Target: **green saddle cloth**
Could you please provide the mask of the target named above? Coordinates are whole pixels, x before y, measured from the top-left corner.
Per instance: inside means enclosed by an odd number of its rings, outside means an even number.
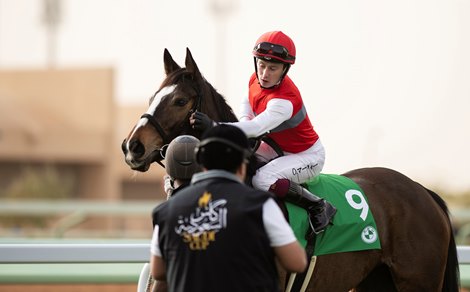
[[[321,255],[334,253],[354,251],[374,249],[381,249],[380,241],[375,221],[369,207],[367,199],[361,188],[352,180],[344,176],[332,174],[320,174],[319,176],[304,184],[312,193],[325,199],[337,208],[337,212],[333,219],[333,225],[329,225],[324,231],[316,236],[314,255]],[[306,210],[290,203],[286,203],[289,214],[289,221],[299,242],[305,247],[307,243],[305,236],[309,229],[308,216]]]

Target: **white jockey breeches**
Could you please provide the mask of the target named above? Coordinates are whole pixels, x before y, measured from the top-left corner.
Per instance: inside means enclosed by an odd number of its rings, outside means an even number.
[[[311,148],[299,153],[294,153],[284,152],[284,156],[274,159],[277,155],[273,149],[270,146],[263,142],[258,149],[256,153],[262,161],[266,161],[273,160],[257,170],[256,175],[252,178],[252,183],[255,188],[267,191],[271,185],[281,178],[285,178],[300,184],[304,183],[320,174],[325,162],[325,150],[320,140],[318,140]]]

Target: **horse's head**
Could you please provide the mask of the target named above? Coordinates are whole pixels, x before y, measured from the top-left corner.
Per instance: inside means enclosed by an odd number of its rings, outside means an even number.
[[[122,144],[122,150],[125,156],[125,161],[132,169],[144,172],[148,170],[152,162],[162,163],[166,146],[177,136],[187,134],[199,137],[201,133],[197,133],[190,127],[189,120],[191,113],[197,110],[206,113],[217,121],[231,121],[235,120],[232,110],[225,102],[224,98],[204,79],[188,48],[186,53],[185,68],[181,68],[173,59],[166,48],[164,54],[164,65],[166,77],[157,91],[150,99],[147,111],[141,117]]]

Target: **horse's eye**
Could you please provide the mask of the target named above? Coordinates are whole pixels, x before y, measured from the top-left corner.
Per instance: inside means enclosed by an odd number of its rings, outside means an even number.
[[[178,106],[185,106],[188,102],[188,100],[183,98],[179,99],[178,98],[175,102],[175,105]]]

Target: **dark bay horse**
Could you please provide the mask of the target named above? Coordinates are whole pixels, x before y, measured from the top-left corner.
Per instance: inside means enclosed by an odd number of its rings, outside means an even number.
[[[459,290],[459,274],[456,247],[446,204],[438,195],[402,174],[394,170],[383,168],[364,168],[350,171],[342,175],[352,179],[359,185],[368,197],[370,209],[374,215],[381,242],[382,249],[331,254],[318,256],[314,272],[306,291],[372,291],[376,292],[393,291],[451,291],[455,292]],[[133,128],[122,145],[126,163],[134,170],[146,171],[154,161],[160,163],[163,159],[161,154],[162,148],[178,135],[185,134],[200,135],[189,127],[189,115],[196,110],[206,113],[215,121],[237,121],[233,111],[220,94],[204,79],[188,48],[184,69],[179,66],[165,48],[164,61],[166,77],[156,94],[151,98],[148,110]],[[280,271],[280,279],[285,281],[285,273]]]

